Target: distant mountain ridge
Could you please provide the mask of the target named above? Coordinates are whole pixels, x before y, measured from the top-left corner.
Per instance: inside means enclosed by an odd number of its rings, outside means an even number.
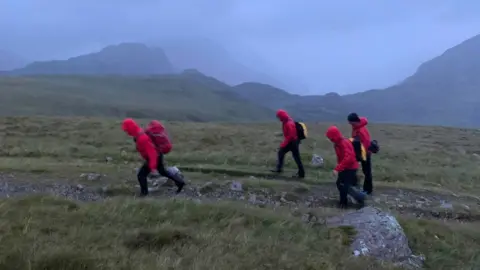
[[[225,48],[211,40],[203,38],[170,38],[155,42],[151,42],[149,46],[142,43],[122,43],[105,47],[99,51],[69,58],[64,60],[40,61],[34,62],[27,65],[15,66],[10,68],[0,69],[0,74],[19,75],[71,74],[88,75],[114,74],[123,75],[168,74],[178,73],[188,69],[195,69],[204,74],[231,85],[249,81],[261,82],[283,87],[286,84],[264,72],[260,72],[246,66],[232,56]]]
[[[235,85],[245,82],[252,81],[279,86],[285,85],[282,81],[273,77],[265,72],[260,72],[250,68],[234,57],[221,45],[211,40],[204,38],[177,38],[173,39],[161,39],[154,44],[162,48],[178,72],[188,69],[197,69],[202,73],[213,77],[230,85]]]
[[[24,67],[7,72],[10,75],[26,75],[65,74],[72,75],[76,74],[81,75],[100,75],[105,74],[130,75],[170,74],[174,72],[174,68],[161,48],[151,47],[138,43],[123,43],[116,45],[112,45],[104,48],[100,51],[70,58],[66,60],[61,60],[34,62]]]
[[[177,95],[176,101],[161,106],[173,106],[175,102],[187,103],[192,98],[197,103],[210,104],[205,107],[195,107],[196,113],[192,114],[190,109],[177,104],[175,109],[179,114],[183,110],[188,111],[193,115],[208,114],[201,119],[269,119],[268,114],[273,114],[276,109],[283,108],[291,112],[292,116],[303,121],[345,121],[347,114],[354,111],[369,118],[372,122],[385,122],[426,125],[441,125],[471,127],[480,127],[480,58],[475,56],[480,55],[480,34],[445,51],[443,54],[420,65],[416,72],[398,84],[384,89],[378,89],[341,96],[335,93],[305,96],[295,95],[265,83],[253,82],[244,82],[231,87],[211,74],[207,76],[195,69],[187,69],[177,77],[165,77],[161,80],[154,80],[158,85],[148,84],[149,90],[163,89],[162,95]],[[179,71],[170,61],[162,49],[150,47],[140,44],[127,43],[108,47],[99,52],[59,61],[38,62],[7,73],[6,75],[58,74],[82,75],[132,75],[169,74]],[[82,77],[84,84],[75,85],[80,89],[94,89],[101,90],[94,78]],[[228,104],[227,99],[235,104],[234,109],[215,110],[209,106]],[[113,84],[121,80],[111,76],[111,83],[106,79],[100,82],[112,90],[108,93],[114,95]],[[55,81],[64,79],[57,76],[49,79],[42,87],[49,85],[58,90]],[[199,88],[206,93],[214,93],[215,98],[200,94],[192,90],[182,92],[182,90]],[[169,88],[171,81],[175,78],[175,83]],[[6,80],[3,85],[13,82]],[[148,86],[139,84],[139,88]],[[222,116],[214,116],[219,112]],[[206,103],[203,99],[210,99]],[[245,106],[240,105],[244,101]]]
[[[367,116],[371,121],[426,125],[441,125],[471,127],[480,127],[480,58],[475,56],[480,55],[480,34],[447,50],[441,55],[422,64],[413,75],[396,85],[380,90],[373,90],[341,96],[336,94],[309,96],[285,95],[286,91],[265,86],[258,84],[242,84],[234,87],[234,91],[253,102],[269,107],[275,107],[280,105],[292,111],[296,116],[310,121],[337,120],[345,121],[347,114],[354,111]],[[269,93],[269,98],[264,98],[265,92]]]

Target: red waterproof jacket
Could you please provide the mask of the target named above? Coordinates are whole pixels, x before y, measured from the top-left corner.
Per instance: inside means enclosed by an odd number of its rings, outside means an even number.
[[[352,142],[348,139],[343,137],[339,129],[335,126],[331,126],[326,133],[327,138],[334,143],[334,148],[336,153],[337,159],[337,164],[334,170],[338,172],[341,172],[345,170],[355,170],[359,168],[359,166],[355,153]]]
[[[278,110],[276,114],[277,118],[282,122],[282,126],[284,139],[280,145],[281,149],[287,146],[290,142],[298,140],[297,132],[296,128],[295,123],[291,117],[290,117],[286,111],[282,110]]]
[[[136,143],[136,149],[141,156],[144,160],[148,161],[148,165],[151,170],[157,170],[157,159],[158,155],[153,143],[147,134],[145,134],[138,124],[131,118],[126,118],[122,124],[122,128],[129,136],[133,137]]]
[[[369,148],[371,143],[371,139],[370,134],[367,128],[368,123],[367,118],[363,117],[360,117],[360,122],[358,123],[353,123],[352,126],[352,137],[354,138],[358,136],[360,140],[360,141],[367,151],[370,153]]]

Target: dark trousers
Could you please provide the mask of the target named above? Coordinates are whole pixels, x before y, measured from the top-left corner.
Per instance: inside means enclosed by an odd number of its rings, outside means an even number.
[[[348,200],[347,196],[349,195],[353,197],[358,203],[363,203],[364,199],[364,195],[356,190],[353,186],[357,183],[357,170],[345,170],[338,173],[338,177],[336,183],[340,196],[340,203],[343,207],[348,205]]]
[[[361,162],[362,171],[364,175],[364,179],[363,190],[368,194],[372,193],[373,189],[372,171],[371,158],[371,154],[367,154],[367,156],[366,160]]]
[[[305,176],[305,172],[301,159],[299,149],[299,141],[294,141],[289,143],[286,147],[280,148],[278,152],[277,167],[276,166],[277,171],[281,171],[283,167],[284,163],[284,159],[287,152],[292,152],[292,156],[298,168],[298,175],[299,177],[303,177]]]
[[[138,172],[137,176],[140,186],[141,194],[143,195],[147,195],[148,193],[148,185],[147,178],[151,171],[148,165],[148,161],[146,161],[143,165]],[[184,184],[182,179],[179,178],[174,175],[170,175],[166,169],[165,170],[164,161],[164,157],[163,153],[158,155],[157,164],[157,169],[160,175],[168,178],[174,181],[177,186],[178,187]]]

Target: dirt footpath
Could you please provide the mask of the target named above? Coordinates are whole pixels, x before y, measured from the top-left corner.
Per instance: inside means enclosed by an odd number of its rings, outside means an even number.
[[[175,196],[174,187],[162,186],[152,187],[151,197],[176,197],[200,201],[214,201],[227,200],[242,201],[262,207],[271,206],[275,207],[286,206],[293,208],[301,208],[336,207],[338,196],[338,192],[333,184],[314,185],[309,188],[301,189],[292,187],[292,191],[276,190],[269,188],[244,188],[240,185],[232,185],[232,180],[221,183],[209,182],[201,184],[191,184],[185,187],[181,194]],[[369,196],[366,204],[384,209],[388,209],[394,212],[421,218],[450,219],[466,222],[480,221],[480,199],[472,197],[441,194],[430,191],[403,189],[398,188],[377,187],[373,196]],[[120,195],[134,196],[137,190],[134,184],[126,193],[118,194],[108,186],[99,189],[98,183],[90,186],[85,184],[65,184],[65,181],[55,181],[50,179],[43,181],[36,176],[31,179],[24,175],[20,176],[12,174],[0,174],[0,198],[38,194],[48,194],[60,196],[75,200],[86,201],[97,201]]]

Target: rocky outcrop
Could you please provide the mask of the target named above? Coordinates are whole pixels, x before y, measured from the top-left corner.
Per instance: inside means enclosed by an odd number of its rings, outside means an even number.
[[[337,227],[340,226],[349,226],[354,228],[357,232],[351,245],[352,251],[355,256],[370,256],[380,260],[394,263],[395,265],[409,269],[419,269],[423,267],[424,257],[413,255],[408,243],[408,239],[399,223],[394,216],[373,207],[366,207],[359,210],[347,213],[343,215],[330,218],[326,220],[327,226]]]

